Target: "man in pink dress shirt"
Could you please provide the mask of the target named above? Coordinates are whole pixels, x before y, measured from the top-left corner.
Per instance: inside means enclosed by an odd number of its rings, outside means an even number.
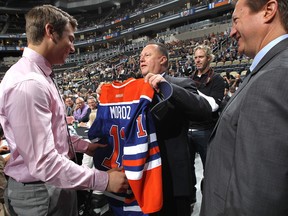
[[[75,136],[69,135],[65,119],[65,106],[51,77],[52,65],[64,63],[67,56],[75,51],[74,44],[74,35],[77,25],[77,21],[67,13],[51,5],[43,5],[30,10],[26,16],[26,31],[28,47],[24,49],[22,58],[8,70],[0,85],[0,122],[3,127],[6,139],[11,151],[11,158],[5,168],[5,172],[9,177],[5,200],[11,215],[38,216],[46,215],[61,216],[77,215],[77,204],[76,191],[70,189],[90,189],[103,191],[124,192],[128,187],[127,179],[121,169],[115,169],[110,172],[104,172],[75,164],[70,158],[74,155],[71,146],[77,151],[92,155],[100,144],[92,144]]]

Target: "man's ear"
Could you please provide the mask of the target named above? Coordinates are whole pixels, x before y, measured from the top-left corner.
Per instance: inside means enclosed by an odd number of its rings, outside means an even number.
[[[48,24],[45,25],[45,31],[47,36],[51,39],[52,39],[52,40],[56,45],[57,43],[57,41],[54,36],[55,36],[54,32],[55,33],[54,29],[52,25],[48,23]]]
[[[161,65],[166,63],[168,60],[166,56],[162,56],[161,59],[160,64],[161,62]]]
[[[47,36],[51,38],[53,37],[54,29],[52,25],[50,24],[46,24],[45,27],[45,31]]]
[[[207,56],[208,63],[209,62],[211,62],[212,58],[209,56]]]
[[[264,18],[266,23],[268,23],[272,21],[275,17],[278,9],[278,2],[275,0],[269,0],[264,7]]]

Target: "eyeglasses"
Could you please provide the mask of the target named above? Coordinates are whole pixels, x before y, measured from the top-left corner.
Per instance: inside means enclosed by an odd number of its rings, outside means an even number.
[[[88,102],[88,104],[96,104],[96,102],[94,101],[92,102]]]

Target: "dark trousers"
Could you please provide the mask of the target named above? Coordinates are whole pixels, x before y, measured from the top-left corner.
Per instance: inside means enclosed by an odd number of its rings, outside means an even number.
[[[203,169],[205,169],[206,156],[207,152],[207,148],[209,141],[209,139],[213,130],[213,128],[205,130],[201,130],[189,131],[188,133],[189,137],[189,141],[190,147],[189,145],[191,157],[193,168],[194,166],[195,154],[196,152],[200,154],[201,160],[203,165]]]
[[[203,171],[205,168],[206,156],[207,152],[207,148],[209,141],[209,139],[213,130],[213,128],[209,128],[211,129],[203,130],[189,130],[188,134],[189,142],[189,147],[191,162],[192,171],[193,175],[193,183],[195,186],[197,182],[196,178],[195,169],[195,154],[198,153],[200,154],[201,159],[203,167]],[[194,187],[195,192],[196,194],[196,187]]]

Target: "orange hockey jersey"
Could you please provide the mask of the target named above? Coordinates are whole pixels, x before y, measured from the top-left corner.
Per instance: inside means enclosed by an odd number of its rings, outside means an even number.
[[[141,209],[143,213],[147,214],[159,211],[162,206],[162,180],[161,159],[152,117],[149,110],[149,106],[154,95],[154,91],[148,83],[145,83],[143,79],[134,79],[130,78],[124,82],[114,82],[111,84],[104,84],[101,89],[100,102],[98,108],[96,119],[88,132],[88,136],[90,140],[99,141],[108,144],[108,148],[98,151],[94,157],[94,161],[95,167],[102,170],[106,170],[111,168],[123,166],[131,188],[132,193]],[[134,200],[128,192],[123,200],[127,204]],[[116,194],[120,197],[123,194]]]

